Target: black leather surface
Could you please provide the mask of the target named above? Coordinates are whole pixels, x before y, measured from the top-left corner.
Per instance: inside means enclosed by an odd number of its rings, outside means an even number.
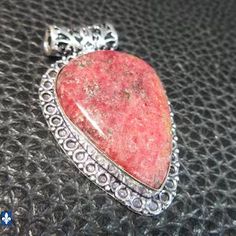
[[[40,1],[0,0],[0,7],[0,180],[0,209],[13,210],[14,226],[7,228],[0,226],[0,235],[232,235],[236,235],[236,60],[236,0],[200,1],[152,1],[132,0],[108,1],[46,0]],[[80,174],[76,168],[68,162],[47,128],[38,103],[38,86],[42,75],[46,69],[54,60],[44,57],[42,49],[42,40],[46,23],[67,26],[107,21],[113,22],[120,35],[120,49],[142,57],[156,68],[167,90],[169,98],[173,105],[179,140],[181,166],[180,171],[180,180],[177,195],[171,207],[159,216],[153,218],[136,215],[118,203]]]

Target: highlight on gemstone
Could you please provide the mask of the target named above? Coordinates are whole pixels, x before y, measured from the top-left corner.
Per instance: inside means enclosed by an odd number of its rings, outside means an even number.
[[[65,114],[72,123],[84,133],[97,148],[102,153],[133,178],[150,188],[157,189],[163,184],[168,173],[171,159],[172,147],[171,119],[167,96],[160,80],[154,69],[144,61],[132,55],[126,53],[115,51],[102,50],[83,55],[71,60],[60,72],[57,78],[56,85],[56,93],[59,103]]]

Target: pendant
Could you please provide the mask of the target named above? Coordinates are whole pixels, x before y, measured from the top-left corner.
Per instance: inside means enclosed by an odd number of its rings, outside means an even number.
[[[118,47],[118,38],[117,33],[111,24],[100,24],[72,30],[51,26],[46,30],[44,45],[46,55],[59,58],[43,76],[40,85],[39,94],[42,110],[48,125],[57,142],[74,165],[87,177],[110,195],[136,213],[152,216],[160,213],[170,205],[176,193],[178,179],[179,167],[176,128],[168,99],[160,79],[153,68],[140,58],[126,53],[114,50]]]

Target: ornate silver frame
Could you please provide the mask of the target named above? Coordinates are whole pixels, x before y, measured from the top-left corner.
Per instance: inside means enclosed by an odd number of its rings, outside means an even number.
[[[161,188],[156,191],[149,188],[140,183],[128,175],[100,152],[86,137],[78,128],[74,126],[66,116],[60,106],[57,99],[56,90],[55,92],[57,76],[62,67],[66,65],[69,61],[79,55],[71,55],[73,56],[64,57],[51,66],[43,76],[41,82],[39,90],[39,96],[43,114],[51,131],[59,145],[73,164],[86,176],[93,182],[117,200],[132,210],[137,213],[151,216],[159,214],[170,205],[176,193],[177,185],[179,178],[179,164],[178,155],[179,151],[177,147],[176,127],[173,120],[173,114],[171,111],[173,144],[170,169],[165,181]]]

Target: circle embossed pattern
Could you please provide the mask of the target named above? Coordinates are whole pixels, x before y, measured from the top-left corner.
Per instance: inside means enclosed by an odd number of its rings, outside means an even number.
[[[12,210],[13,224],[8,227],[0,226],[0,235],[236,235],[236,76],[236,0],[213,1],[207,0],[202,1],[186,0],[174,1],[136,0],[104,1],[70,0],[66,1],[2,0],[0,11],[0,148],[0,210]],[[78,169],[72,165],[58,146],[48,128],[42,114],[39,103],[38,90],[41,76],[56,59],[44,57],[42,47],[44,31],[47,24],[55,24],[68,27],[83,24],[87,25],[105,21],[112,22],[118,31],[120,44],[119,49],[141,57],[155,68],[164,84],[175,115],[180,153],[180,179],[176,196],[171,206],[158,216],[148,217],[135,214],[113,199],[79,173]]]

